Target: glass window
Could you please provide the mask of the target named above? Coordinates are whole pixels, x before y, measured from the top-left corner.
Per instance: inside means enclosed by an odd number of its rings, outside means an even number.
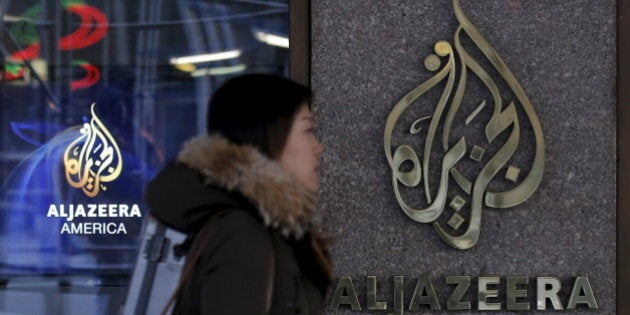
[[[0,0],[0,47],[3,57],[0,75],[0,274],[14,282],[17,276],[51,275],[98,276],[100,280],[124,285],[135,260],[143,220],[148,210],[142,199],[144,186],[160,168],[173,159],[185,139],[205,131],[205,115],[207,103],[214,90],[230,77],[246,73],[270,73],[288,76],[289,35],[289,0],[140,0],[136,1],[114,0]],[[86,283],[83,278],[73,278],[76,283]],[[0,301],[0,310],[11,308]]]

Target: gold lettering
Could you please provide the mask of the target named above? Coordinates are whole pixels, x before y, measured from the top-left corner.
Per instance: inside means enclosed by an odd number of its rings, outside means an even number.
[[[455,284],[457,285],[447,302],[447,310],[471,310],[471,302],[463,302],[461,301],[463,297],[467,291],[470,285],[471,280],[470,276],[447,276],[446,281],[447,284]]]
[[[561,284],[559,279],[552,277],[537,277],[537,310],[545,310],[547,301],[549,299],[552,303],[554,310],[562,310],[563,307],[559,299],[558,294],[561,288]],[[548,286],[550,287],[548,290]]]
[[[367,276],[367,310],[387,310],[387,302],[378,302],[376,297],[377,293],[377,278],[374,276]]]
[[[478,310],[501,310],[501,303],[492,303],[488,302],[488,298],[494,298],[498,297],[498,290],[492,290],[488,289],[488,285],[496,285],[500,284],[500,277],[478,277]]]
[[[453,10],[459,25],[456,29],[452,45],[447,41],[438,41],[434,47],[434,53],[425,58],[425,68],[436,73],[402,97],[394,106],[387,118],[384,133],[384,151],[392,175],[391,179],[397,203],[404,213],[413,220],[420,223],[431,223],[440,237],[451,246],[460,249],[468,249],[476,245],[480,236],[482,213],[484,207],[507,208],[519,205],[533,195],[542,180],[545,152],[542,128],[532,104],[520,84],[499,55],[466,17],[460,6],[459,0],[452,0]],[[473,144],[469,156],[465,137],[451,137],[454,119],[459,111],[467,88],[468,77],[473,75],[481,81],[491,96],[491,101],[481,100],[480,105],[466,117],[465,126],[470,125],[482,110],[492,113],[484,128],[486,139],[481,145],[498,147],[493,156],[482,159],[485,148]],[[422,124],[429,124],[420,157],[410,144],[392,144],[392,137],[397,123],[411,106],[430,90],[439,86],[443,86],[440,96],[433,108],[419,109],[428,113],[422,113],[421,118],[415,119],[409,128],[409,134],[421,136]],[[526,119],[526,125],[531,127],[535,145],[531,167],[520,179],[521,168],[510,165],[521,141],[521,124],[519,117]],[[459,196],[458,208],[467,207],[467,219],[456,213],[448,220],[448,224],[455,232],[447,231],[438,221],[447,203],[450,178],[466,194],[465,199]],[[421,185],[424,191],[424,206],[420,207],[407,204],[399,190],[414,188]],[[462,36],[467,36],[494,69],[490,72],[483,68],[477,60],[467,52],[462,43]],[[467,156],[482,165],[480,171],[472,175],[460,172],[457,164]],[[487,187],[500,174],[513,183],[503,191],[492,191]],[[442,165],[431,167],[431,156],[441,139]],[[505,102],[495,78],[506,83],[514,99],[510,102]],[[509,131],[509,136],[501,143],[497,144],[498,135]],[[401,170],[402,163],[412,164],[411,170]],[[436,183],[430,183],[431,178],[440,178],[436,189],[431,187]],[[498,73],[498,77],[492,78],[491,73]],[[455,66],[457,61],[461,63],[460,67]]]
[[[388,313],[388,315],[403,315],[404,311],[404,276],[395,276],[394,279],[394,309],[392,313]]]
[[[598,306],[590,284],[588,277],[584,276],[578,276],[575,281],[569,301],[566,309],[572,309],[576,308],[577,304],[586,304],[589,308],[596,309],[598,308]],[[583,292],[585,294],[580,294]]]
[[[104,184],[112,181],[118,178],[122,170],[123,162],[121,153],[115,140],[108,130],[97,116],[94,110],[95,103],[91,107],[92,118],[89,124],[87,123],[83,124],[79,131],[81,135],[66,148],[63,158],[67,182],[73,187],[81,188],[88,197],[95,197],[99,193],[101,189],[106,190]]]
[[[440,310],[439,301],[432,284],[430,280],[427,276],[419,276],[416,287],[414,291],[413,296],[410,303],[409,310],[415,311],[419,309],[419,305],[424,304],[430,306],[431,310]],[[424,294],[426,291],[426,295]]]
[[[530,310],[530,303],[521,303],[517,302],[517,298],[523,298],[527,297],[527,290],[521,290],[517,289],[517,285],[525,285],[529,284],[529,280],[527,277],[519,276],[508,276],[507,279],[507,307],[506,305],[507,310]]]
[[[341,277],[338,282],[333,294],[332,300],[330,306],[329,310],[338,310],[340,305],[349,305],[354,310],[361,310],[357,295],[351,277]]]

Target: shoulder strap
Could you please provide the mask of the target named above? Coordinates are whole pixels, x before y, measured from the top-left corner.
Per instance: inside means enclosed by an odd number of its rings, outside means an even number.
[[[274,291],[276,277],[276,273],[277,265],[276,267],[275,243],[272,238],[272,241],[271,239],[273,255],[272,253],[271,272],[271,280],[269,284],[269,292],[267,298],[267,303],[266,312],[269,313],[271,312],[271,308],[273,304],[273,302],[275,290]]]
[[[209,223],[213,220],[222,216],[233,210],[230,207],[216,212],[208,220],[198,231],[190,233],[184,242],[176,246],[179,255],[186,256],[186,260],[184,264],[183,271],[176,289],[162,312],[162,315],[168,314],[168,310],[172,307],[181,294],[185,283],[192,277],[196,266],[213,233]],[[271,266],[272,266],[268,297],[267,312],[271,311],[275,282],[276,270],[275,252],[272,256]],[[275,250],[275,244],[272,240],[272,250]]]
[[[185,262],[182,271],[178,284],[176,288],[162,312],[162,315],[166,315],[180,295],[184,285],[192,276],[196,265],[211,236],[212,232],[210,228],[210,222],[224,215],[231,210],[227,208],[218,211],[211,215],[199,230],[190,232],[184,242],[173,247],[174,254],[180,257],[186,256]]]

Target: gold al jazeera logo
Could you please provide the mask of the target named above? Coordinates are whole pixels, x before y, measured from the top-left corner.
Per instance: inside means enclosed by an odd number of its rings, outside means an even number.
[[[384,135],[384,149],[391,170],[393,186],[397,202],[406,215],[417,222],[432,224],[440,237],[451,246],[460,249],[468,249],[476,245],[480,237],[483,207],[504,209],[521,204],[533,195],[542,180],[545,154],[543,132],[535,110],[520,84],[500,56],[463,13],[458,0],[453,0],[452,5],[459,25],[454,34],[453,42],[439,40],[434,47],[435,52],[424,59],[425,69],[436,73],[409,92],[394,106],[387,119]],[[392,134],[398,124],[406,129],[402,137],[419,144],[420,158],[411,144],[393,145]],[[443,87],[436,102],[420,98],[439,85]],[[469,87],[475,87],[488,97],[465,99]],[[418,199],[425,203],[425,207],[414,207],[408,204],[409,190]],[[463,43],[473,43],[480,53],[481,59],[475,59]],[[492,66],[484,68],[479,61],[483,60]],[[463,110],[467,104],[472,104],[472,110]],[[437,187],[432,187],[432,182],[438,182]],[[467,139],[474,139],[478,135],[476,143]],[[525,149],[518,146],[526,142]],[[404,199],[403,188],[407,194]]]
[[[107,188],[105,184],[116,180],[121,174],[123,163],[120,150],[111,134],[98,117],[94,111],[95,103],[91,107],[92,118],[89,123],[85,123],[80,130],[81,135],[68,146],[64,153],[63,159],[67,181],[72,187],[79,188],[89,197],[94,197],[98,195],[101,190],[106,190]]]
[[[85,123],[80,129],[80,136],[71,143],[64,152],[63,160],[66,178],[69,184],[75,188],[80,188],[89,197],[95,197],[102,191],[108,190],[106,184],[116,180],[122,172],[123,162],[120,150],[114,138],[96,114],[94,108],[96,104],[92,104],[91,109],[92,118],[89,123]],[[110,219],[136,217],[141,219],[142,215],[138,204],[100,204],[94,203],[80,204],[50,204],[46,216],[50,218],[61,218],[65,219],[59,230],[59,234],[127,234],[127,230],[124,222],[118,222]],[[60,221],[52,221],[58,225]]]

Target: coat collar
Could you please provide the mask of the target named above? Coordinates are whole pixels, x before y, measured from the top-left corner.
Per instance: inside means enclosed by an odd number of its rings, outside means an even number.
[[[218,186],[229,191],[238,191],[256,206],[266,227],[271,227],[280,230],[283,236],[287,237],[291,235],[299,239],[310,227],[313,214],[315,210],[315,195],[300,185],[275,161],[268,158],[252,145],[237,145],[218,135],[202,135],[193,138],[185,143],[177,158],[179,162],[199,172],[204,176],[206,184]]]

